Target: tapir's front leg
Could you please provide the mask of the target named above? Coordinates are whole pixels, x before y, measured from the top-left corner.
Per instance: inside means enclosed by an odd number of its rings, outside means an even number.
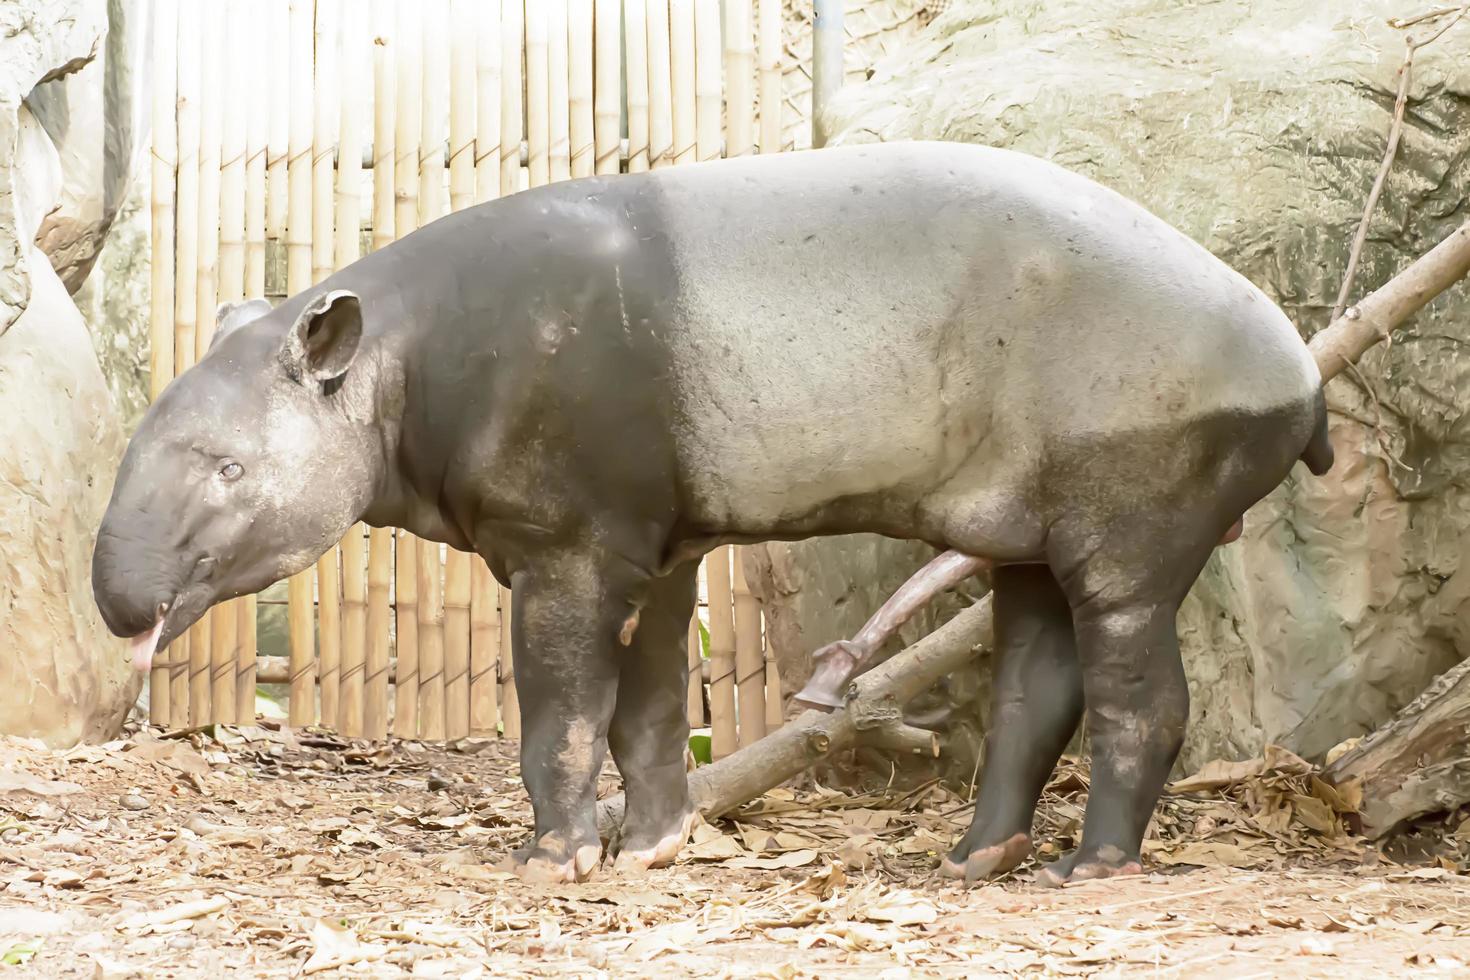
[[[517,873],[529,879],[566,881],[586,879],[602,854],[595,817],[595,792],[617,691],[618,667],[613,651],[621,621],[597,559],[572,552],[543,558],[513,577],[513,658],[518,677],[522,717],[521,770],[535,816],[535,839],[514,857]]]

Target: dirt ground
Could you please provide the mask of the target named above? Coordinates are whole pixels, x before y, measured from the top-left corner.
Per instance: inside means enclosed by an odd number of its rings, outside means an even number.
[[[354,744],[323,733],[223,728],[166,738],[146,729],[118,742],[54,753],[22,740],[0,741],[0,958],[17,977],[535,976],[870,977],[1021,975],[1248,977],[1325,975],[1351,969],[1368,976],[1470,976],[1470,878],[1463,876],[1468,821],[1455,816],[1417,843],[1413,864],[1401,864],[1351,835],[1330,791],[1312,791],[1312,775],[1290,754],[1202,773],[1193,796],[1168,796],[1150,832],[1147,875],[1048,890],[1032,884],[1027,867],[1008,880],[967,889],[932,876],[932,868],[969,819],[966,801],[931,783],[900,792],[841,793],[813,785],[774,791],[729,820],[703,826],[679,866],[634,877],[601,876],[575,886],[527,886],[495,866],[528,832],[530,810],[516,772],[514,743],[483,741],[433,748],[413,743]],[[1070,842],[1086,791],[1086,769],[1069,761],[1049,787],[1040,828]]]

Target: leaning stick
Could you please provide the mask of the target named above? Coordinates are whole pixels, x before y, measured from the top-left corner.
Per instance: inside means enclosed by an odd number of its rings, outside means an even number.
[[[992,627],[989,595],[922,639],[849,682],[840,708],[828,714],[811,708],[756,744],[742,749],[716,763],[695,770],[688,782],[695,807],[708,819],[724,814],[834,753],[851,745],[903,745],[923,752],[925,732],[902,724],[902,708],[909,700],[964,663],[990,638]],[[1325,384],[1438,295],[1470,273],[1470,224],[1469,220],[1430,251],[1318,333],[1308,345]],[[618,794],[599,803],[599,827],[607,834],[622,823],[623,797]]]

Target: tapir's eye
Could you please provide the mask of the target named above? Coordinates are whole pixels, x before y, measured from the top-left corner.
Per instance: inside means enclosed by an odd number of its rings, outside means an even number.
[[[234,481],[240,478],[243,474],[243,467],[238,462],[230,461],[225,464],[219,471],[219,475],[226,481]]]

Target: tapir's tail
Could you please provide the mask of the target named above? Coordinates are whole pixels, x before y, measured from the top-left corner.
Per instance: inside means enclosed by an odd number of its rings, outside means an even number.
[[[1324,389],[1319,387],[1315,400],[1316,419],[1312,433],[1306,447],[1299,458],[1305,463],[1313,475],[1320,476],[1329,471],[1334,462],[1335,456],[1328,434],[1328,417]]]

